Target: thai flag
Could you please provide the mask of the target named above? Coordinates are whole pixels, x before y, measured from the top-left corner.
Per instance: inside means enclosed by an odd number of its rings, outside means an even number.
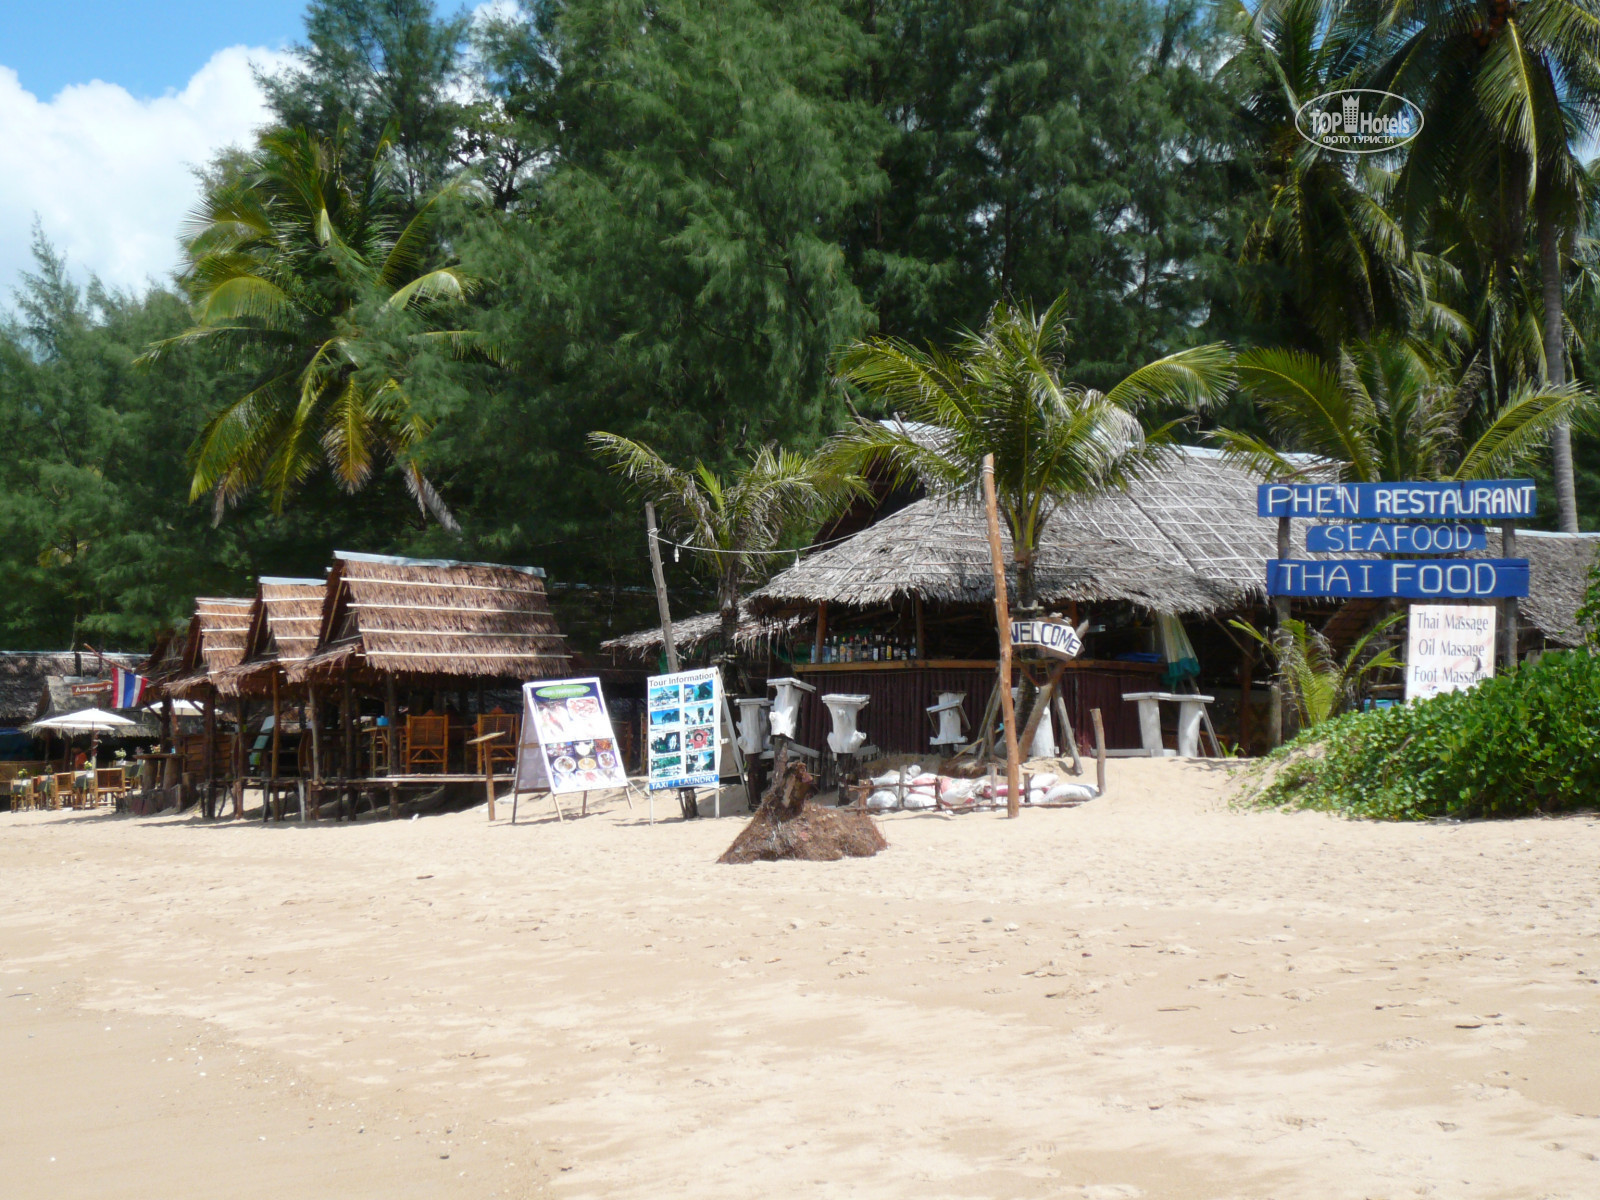
[[[147,678],[114,666],[113,671],[113,699],[112,708],[117,709],[132,709],[138,707],[149,682]]]

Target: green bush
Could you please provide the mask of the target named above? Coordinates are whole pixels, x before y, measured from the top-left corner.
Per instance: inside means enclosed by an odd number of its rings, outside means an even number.
[[[1266,759],[1269,777],[1251,799],[1260,804],[1339,810],[1354,816],[1396,820],[1442,817],[1508,817],[1600,806],[1600,655],[1577,651],[1545,654],[1535,665],[1525,665],[1473,688],[1400,707],[1348,714],[1308,731]]]

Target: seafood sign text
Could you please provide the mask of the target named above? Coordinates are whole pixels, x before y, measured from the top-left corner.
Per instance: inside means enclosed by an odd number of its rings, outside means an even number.
[[[1416,599],[1446,599],[1527,597],[1529,590],[1529,567],[1526,559],[1498,559],[1456,560],[1267,560],[1267,593],[1274,596],[1393,597]]]
[[[1349,483],[1279,483],[1258,485],[1258,517],[1317,517],[1358,519],[1410,517],[1440,519],[1493,518],[1529,518],[1536,515],[1536,488],[1533,480],[1496,480],[1465,482]]]
[[[1487,546],[1486,528],[1481,524],[1389,523],[1385,524],[1340,524],[1310,525],[1306,531],[1306,550],[1311,553],[1353,553],[1442,554],[1484,550]]]

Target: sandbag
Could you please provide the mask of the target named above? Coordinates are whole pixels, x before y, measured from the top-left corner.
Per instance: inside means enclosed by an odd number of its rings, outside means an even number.
[[[866,800],[866,807],[871,810],[881,811],[895,808],[900,803],[895,792],[887,790],[879,790],[871,793]]]
[[[1082,783],[1061,783],[1048,790],[1037,803],[1052,804],[1088,801],[1098,797],[1098,792],[1093,785]]]

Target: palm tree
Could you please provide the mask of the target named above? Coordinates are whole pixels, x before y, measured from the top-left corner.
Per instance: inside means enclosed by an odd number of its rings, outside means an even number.
[[[435,195],[402,229],[389,216],[397,207],[387,139],[368,163],[349,161],[346,134],[323,140],[299,129],[268,133],[240,169],[208,191],[186,237],[184,278],[195,312],[195,326],[150,348],[146,361],[190,345],[214,345],[255,378],[254,386],[209,419],[192,450],[192,498],[212,493],[218,511],[256,488],[267,492],[278,511],[294,490],[324,461],[349,492],[361,488],[384,459],[396,462],[420,508],[453,530],[456,524],[421,468],[420,449],[432,426],[414,404],[405,379],[409,355],[433,342],[458,355],[474,347],[472,335],[436,326],[442,310],[468,296],[473,282],[450,265],[426,269],[440,197]]]
[[[1591,142],[1600,128],[1600,14],[1592,0],[1437,0],[1356,0],[1347,8],[1350,21],[1373,32],[1374,86],[1399,92],[1418,102],[1424,113],[1423,131],[1409,149],[1400,187],[1412,225],[1425,218],[1439,198],[1474,189],[1497,215],[1503,257],[1519,253],[1530,206],[1536,230],[1543,380],[1554,389],[1567,380],[1564,274],[1573,239],[1582,231],[1586,213],[1586,175],[1574,147]],[[1562,418],[1548,428],[1560,525],[1567,532],[1578,531],[1569,422]]]
[[[1427,290],[1399,223],[1385,206],[1392,177],[1372,159],[1326,152],[1301,137],[1295,122],[1305,102],[1338,88],[1353,86],[1364,63],[1364,36],[1333,19],[1328,0],[1283,0],[1236,7],[1240,44],[1221,75],[1239,96],[1241,120],[1267,182],[1265,210],[1251,223],[1242,245],[1242,262],[1257,269],[1251,300],[1263,316],[1281,315],[1291,330],[1307,330],[1322,349],[1381,330],[1409,328],[1427,303]]]
[[[1344,347],[1332,363],[1301,351],[1277,349],[1248,351],[1238,357],[1237,372],[1241,389],[1255,397],[1278,446],[1252,434],[1222,428],[1211,435],[1234,458],[1264,477],[1291,478],[1305,470],[1282,451],[1304,451],[1341,463],[1344,477],[1355,482],[1483,479],[1522,466],[1539,453],[1554,426],[1594,411],[1595,396],[1581,385],[1526,382],[1513,389],[1506,403],[1482,414],[1483,370],[1478,359],[1457,373],[1414,341],[1389,340]]]
[[[1404,612],[1389,614],[1358,638],[1340,661],[1328,639],[1299,619],[1287,618],[1277,636],[1272,638],[1244,621],[1232,620],[1229,624],[1260,643],[1277,662],[1286,687],[1299,713],[1302,730],[1323,723],[1357,701],[1361,684],[1369,674],[1403,666],[1391,647],[1368,654],[1372,641],[1407,616]]]
[[[696,559],[716,583],[724,663],[733,662],[741,599],[746,587],[767,575],[772,553],[787,535],[834,513],[850,499],[865,492],[860,479],[819,459],[765,445],[726,479],[699,462],[687,469],[674,466],[645,444],[611,433],[594,431],[588,438],[595,452],[659,507],[667,532],[686,541]]]
[[[901,419],[887,424],[859,419],[827,448],[825,456],[857,472],[876,460],[902,481],[917,481],[936,494],[977,496],[985,455],[994,454],[998,508],[1011,534],[1020,611],[1037,607],[1034,571],[1040,540],[1052,516],[1065,501],[1125,485],[1160,454],[1175,421],[1147,432],[1140,417],[1161,408],[1201,409],[1220,398],[1231,387],[1233,354],[1221,343],[1186,349],[1144,365],[1104,393],[1063,379],[1066,351],[1070,344],[1067,297],[1064,293],[1041,315],[1025,304],[998,303],[980,332],[963,332],[950,349],[915,347],[897,339],[877,338],[855,344],[840,355],[836,368],[843,379]],[[913,434],[907,422],[935,427],[934,439]]]

